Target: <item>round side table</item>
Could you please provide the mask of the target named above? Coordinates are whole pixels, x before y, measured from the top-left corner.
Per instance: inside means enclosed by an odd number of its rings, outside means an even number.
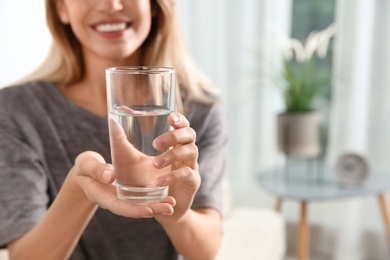
[[[368,177],[362,185],[355,187],[343,187],[338,184],[334,175],[330,170],[324,170],[324,177],[320,181],[307,178],[307,173],[301,174],[290,169],[289,178],[285,178],[284,174],[278,174],[278,172],[268,173],[264,173],[259,176],[259,180],[262,187],[277,197],[275,209],[280,213],[282,205],[284,199],[294,200],[300,202],[300,217],[297,236],[297,260],[308,260],[308,248],[309,230],[307,218],[307,209],[309,202],[334,200],[343,198],[370,195],[374,195],[378,198],[383,217],[390,246],[390,217],[385,194],[386,191],[390,190],[390,173],[387,174],[374,172]]]

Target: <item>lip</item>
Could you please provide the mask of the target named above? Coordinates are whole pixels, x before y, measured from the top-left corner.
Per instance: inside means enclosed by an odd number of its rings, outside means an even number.
[[[112,19],[108,20],[103,20],[95,23],[91,25],[91,28],[100,35],[105,38],[118,38],[122,36],[132,25],[132,22],[122,19]]]

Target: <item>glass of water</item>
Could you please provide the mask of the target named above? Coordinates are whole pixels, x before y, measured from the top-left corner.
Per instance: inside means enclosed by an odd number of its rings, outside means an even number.
[[[167,196],[169,187],[160,187],[155,185],[156,178],[170,171],[170,168],[158,169],[153,167],[152,159],[166,151],[158,151],[153,148],[153,140],[171,129],[168,123],[168,116],[175,110],[175,69],[170,67],[134,66],[136,67],[115,67],[106,69],[107,102],[111,152],[112,162],[116,176],[116,188],[118,198],[138,202],[150,202],[157,201]]]

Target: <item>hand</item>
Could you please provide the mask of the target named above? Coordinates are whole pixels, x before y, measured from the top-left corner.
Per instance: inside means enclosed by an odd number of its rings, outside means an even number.
[[[166,216],[160,215],[155,217],[158,221],[166,223],[174,223],[178,221],[187,213],[191,206],[195,195],[200,185],[201,181],[198,169],[198,149],[195,144],[196,138],[196,132],[191,128],[187,119],[182,115],[178,113],[172,113],[168,119],[169,124],[175,129],[158,137],[154,140],[153,145],[156,150],[164,150],[171,147],[173,148],[154,159],[153,163],[156,168],[160,169],[165,167],[171,165],[171,172],[157,179],[156,184],[160,186],[169,185],[169,195],[176,199],[176,204],[174,213],[170,216]]]
[[[150,218],[161,214],[164,215],[169,215],[173,213],[173,207],[175,204],[175,200],[171,197],[164,198],[160,202],[139,204],[117,199],[115,186],[112,184],[115,178],[115,175],[112,166],[106,163],[102,156],[94,152],[89,151],[80,154],[76,159],[75,165],[72,170],[76,177],[76,181],[83,190],[88,199],[103,208],[109,210],[115,214],[127,217],[138,218]]]

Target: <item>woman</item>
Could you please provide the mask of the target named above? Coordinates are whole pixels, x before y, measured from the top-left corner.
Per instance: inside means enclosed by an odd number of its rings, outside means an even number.
[[[0,207],[0,246],[7,246],[11,259],[174,259],[181,255],[188,259],[214,259],[221,241],[221,182],[224,170],[224,152],[227,137],[221,107],[210,85],[194,67],[177,33],[173,0],[46,0],[47,17],[49,28],[53,36],[53,45],[47,59],[40,68],[18,85],[0,90]],[[115,175],[110,164],[104,72],[105,68],[123,65],[143,65],[172,66],[177,69],[178,93],[178,112],[172,114],[168,120],[174,130],[155,139],[156,147],[160,149],[173,148],[156,158],[154,164],[156,168],[175,165],[170,173],[155,181],[158,186],[170,185],[169,196],[157,203],[139,205],[117,199],[112,185]]]

